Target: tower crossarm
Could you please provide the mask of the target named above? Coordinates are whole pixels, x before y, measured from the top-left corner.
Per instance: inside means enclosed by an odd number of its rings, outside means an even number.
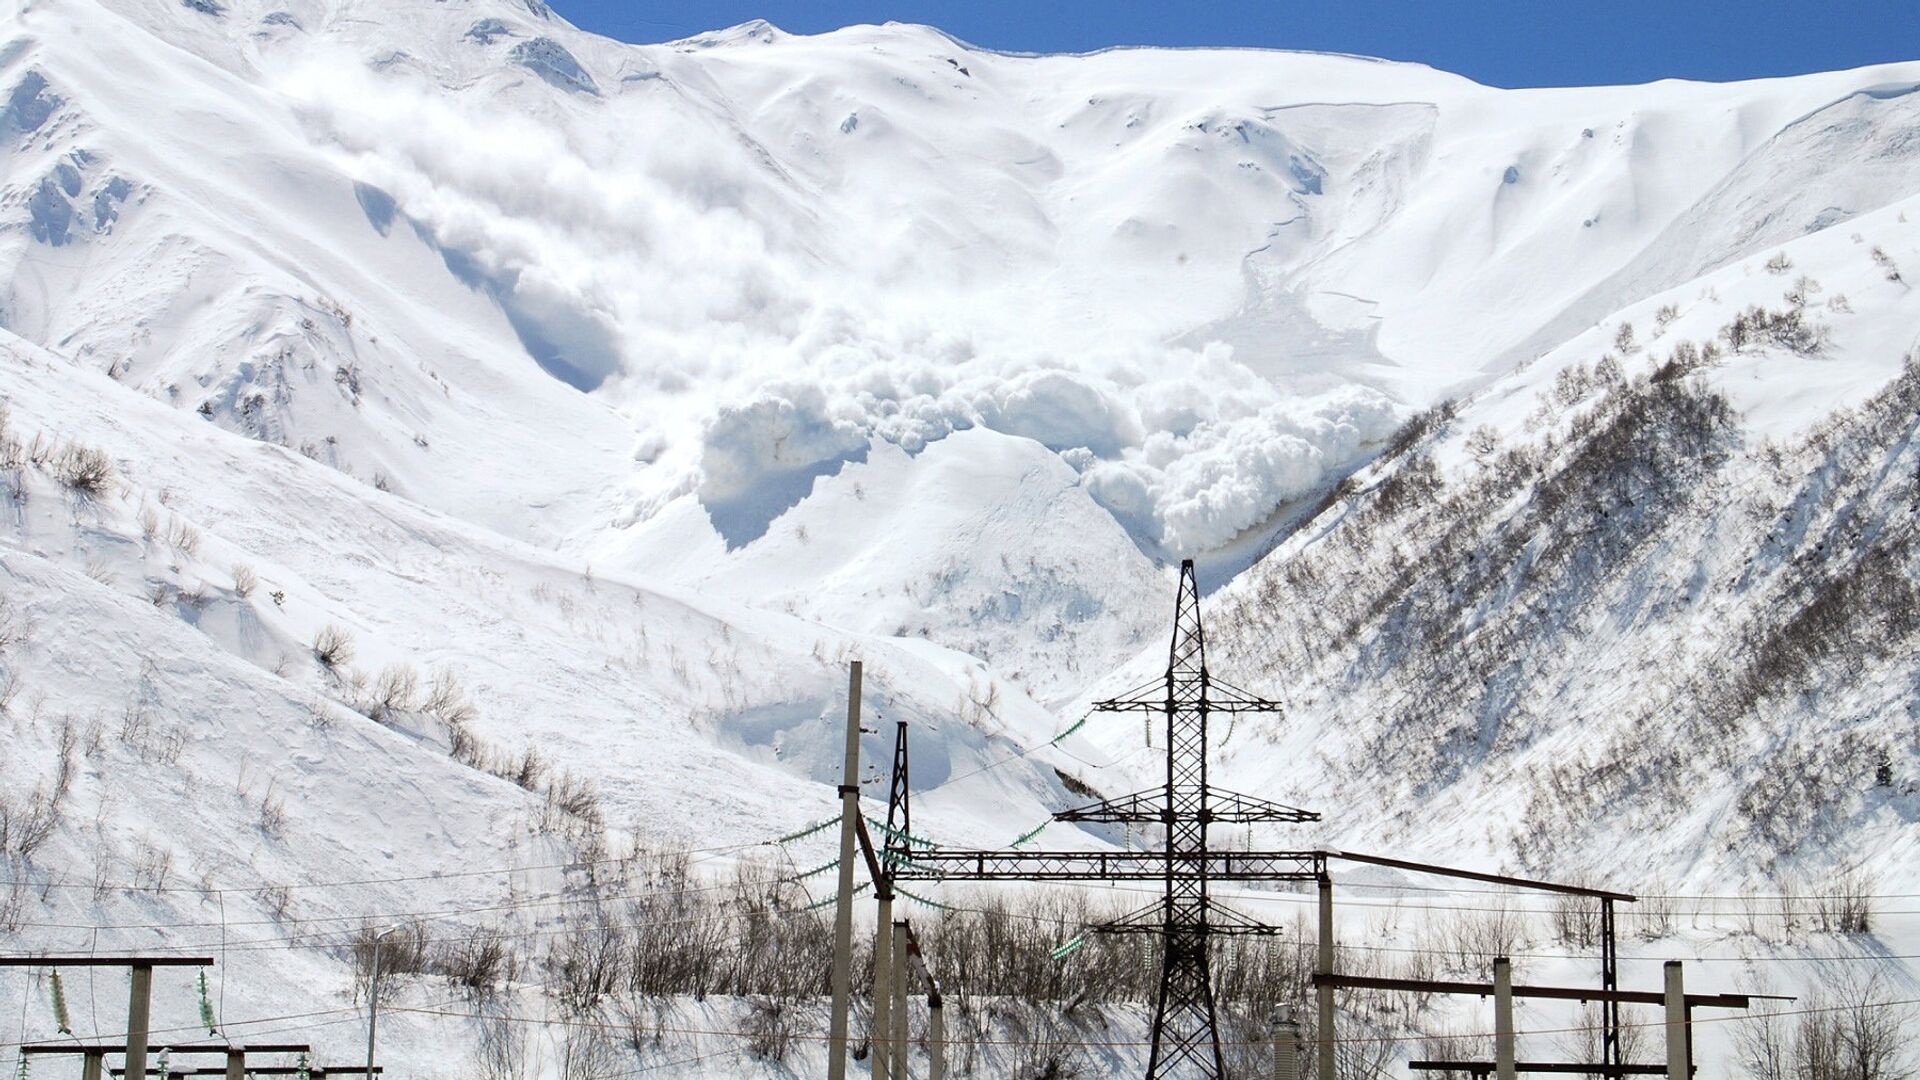
[[[1155,788],[1109,799],[1093,804],[1056,813],[1053,820],[1065,822],[1120,823],[1167,823],[1169,819],[1166,787],[1162,785]]]
[[[1172,824],[1165,785],[1156,788],[1110,799],[1054,814],[1055,821],[1102,823],[1147,823]],[[1222,789],[1208,787],[1204,823],[1241,824],[1263,822],[1302,823],[1322,820],[1317,813]]]
[[[1320,821],[1322,816],[1318,813],[1223,789],[1209,787],[1207,819],[1213,822],[1236,823],[1277,822],[1302,823]]]
[[[892,879],[899,881],[1067,881],[1072,880],[1161,881],[1167,874],[1167,856],[1164,852],[1144,851],[1121,852],[917,850],[894,868]],[[1325,869],[1324,858],[1316,851],[1213,851],[1196,860],[1212,880],[1245,882],[1316,881]]]
[[[1173,708],[1198,708],[1203,701],[1206,711],[1217,713],[1281,712],[1285,707],[1279,702],[1252,696],[1228,689],[1218,682],[1204,686],[1203,696],[1185,694],[1175,699]],[[1148,694],[1095,701],[1092,706],[1093,711],[1163,713],[1168,711],[1169,703],[1164,684],[1156,684]]]
[[[1222,906],[1217,900],[1208,900],[1205,917],[1195,928],[1196,932],[1209,935],[1260,936],[1280,936],[1283,928],[1261,922],[1235,910]],[[1095,932],[1113,934],[1165,934],[1167,917],[1165,901],[1160,901],[1116,919],[1093,926]]]

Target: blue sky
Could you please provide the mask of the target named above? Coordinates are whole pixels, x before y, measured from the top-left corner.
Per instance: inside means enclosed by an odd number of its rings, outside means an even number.
[[[927,23],[982,46],[1019,51],[1081,51],[1113,45],[1258,46],[1350,52],[1423,62],[1500,87],[1642,82],[1667,77],[1720,80],[1798,73],[1920,58],[1920,0],[1611,0],[1485,0],[1479,3],[1420,0],[1319,0],[1302,4],[1240,0],[1200,4],[1114,0],[1107,3],[988,0],[900,0],[890,3],[849,0],[551,0],[555,8],[578,26],[628,41],[659,42],[760,17],[797,33],[814,33],[854,23],[894,20]]]

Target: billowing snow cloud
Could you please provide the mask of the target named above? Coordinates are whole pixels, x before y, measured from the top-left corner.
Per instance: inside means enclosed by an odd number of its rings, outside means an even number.
[[[1004,236],[965,235],[939,214],[939,199],[875,204],[890,158],[861,159],[862,178],[799,176],[669,78],[651,78],[635,93],[561,96],[539,86],[463,96],[409,84],[404,73],[341,75],[360,66],[338,62],[289,76],[283,85],[314,137],[336,146],[354,179],[381,190],[462,277],[497,296],[530,353],[558,377],[617,404],[638,426],[638,499],[696,490],[729,542],[746,542],[812,485],[879,439],[914,451],[958,429],[981,425],[1046,444],[1078,468],[1089,493],[1140,540],[1173,553],[1213,549],[1305,493],[1393,426],[1395,407],[1379,392],[1332,380],[1286,387],[1257,374],[1221,345],[1172,346],[1165,343],[1213,313],[1184,311],[1185,326],[1155,312],[1159,280],[1218,283],[1231,301],[1242,247],[1203,266],[1168,257],[1164,265],[1116,269],[1105,255],[1076,262],[1054,255],[1031,206],[1004,218]],[[904,159],[924,150],[902,134],[890,152]],[[1137,221],[1115,219],[1112,235],[1138,236]],[[998,179],[974,196],[1008,200]],[[886,129],[863,111],[862,138]]]

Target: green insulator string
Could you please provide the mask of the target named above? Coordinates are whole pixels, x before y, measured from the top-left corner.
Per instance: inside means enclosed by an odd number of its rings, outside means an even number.
[[[785,880],[789,882],[797,882],[835,868],[839,865],[839,859],[835,858],[817,866],[790,876]]]
[[[52,969],[50,975],[49,992],[59,1034],[72,1035],[72,1029],[62,981],[58,969]]]
[[[1067,729],[1053,738],[1050,742],[1056,744],[1075,733],[1089,721],[1092,714],[1090,710]]]
[[[840,822],[840,818],[836,816],[805,827],[795,832],[777,838],[771,843],[778,844],[784,844],[799,840],[819,832]]]
[[[903,830],[897,829],[885,823],[870,817],[864,818],[869,825],[889,838],[902,841],[911,846],[930,848],[936,845],[931,840],[911,834]]]
[[[198,974],[198,1004],[200,1016],[202,1023],[207,1029],[209,1035],[217,1034],[217,1027],[215,1013],[210,998],[206,971],[203,967]]]
[[[311,1080],[310,1067],[307,1054],[303,1052],[299,1055],[296,1067],[296,1074],[297,1080]]]
[[[28,1059],[23,1051],[19,1051],[17,1057],[16,1080],[29,1080],[29,1068]]]
[[[800,908],[799,911],[811,911],[827,907],[834,904],[841,898],[836,894]],[[870,883],[860,883],[853,891],[854,896],[864,892],[870,887]]]
[[[924,897],[900,887],[896,883],[893,887],[894,892],[927,907],[939,910],[950,911],[958,910],[952,906]]]
[[[1017,848],[1029,842],[1038,836],[1052,821],[1047,821],[1024,833],[1014,840],[1010,846]]]
[[[1076,935],[1052,951],[1050,955],[1053,960],[1058,961],[1063,959],[1077,951],[1085,944],[1085,933]]]

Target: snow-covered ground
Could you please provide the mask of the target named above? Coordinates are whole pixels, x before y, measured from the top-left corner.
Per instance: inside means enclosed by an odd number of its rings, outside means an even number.
[[[1915,743],[1914,627],[1834,583],[1914,581],[1911,426],[1866,410],[1920,350],[1920,63],[1741,84],[1500,91],[1419,66],[1306,53],[1134,49],[1045,58],[987,53],[920,26],[858,27],[807,39],[756,23],[660,46],[626,46],[576,31],[537,0],[24,0],[0,28],[0,683],[11,949],[218,948],[222,1016],[270,1018],[349,1058],[361,1024],[342,935],[406,912],[465,927],[482,911],[528,941],[559,934],[584,885],[570,865],[639,849],[690,849],[703,872],[773,857],[804,870],[831,856],[823,837],[765,845],[832,812],[848,660],[866,662],[871,796],[897,719],[912,722],[917,827],[949,843],[1001,846],[1076,799],[1062,773],[1109,793],[1145,786],[1155,764],[1135,721],[1080,721],[1088,699],[1141,682],[1163,661],[1173,558],[1201,560],[1223,675],[1288,701],[1285,720],[1241,723],[1216,762],[1228,785],[1327,813],[1323,830],[1255,842],[1326,842],[1694,896],[1807,889],[1859,868],[1885,896],[1873,935],[1762,935],[1734,904],[1636,945],[1627,979],[1650,983],[1663,956],[1704,956],[1708,988],[1803,988],[1880,953],[1886,979],[1911,988]],[[1595,486],[1587,457],[1682,342],[1727,349],[1678,373],[1659,410],[1725,402],[1706,434],[1649,420],[1650,475]],[[731,1057],[735,1002],[685,1002],[632,1066],[688,1075],[817,1073],[817,1045],[778,1067]],[[405,1075],[460,1076],[472,1025],[426,980],[407,987],[382,1040]],[[1416,947],[1430,907],[1479,905],[1478,894],[1409,894],[1366,874],[1373,890],[1342,930],[1383,950]],[[1730,346],[1721,330],[1748,307],[1797,312],[1811,339]],[[89,987],[89,1030],[114,1031],[118,974]],[[1767,637],[1810,612],[1840,626],[1812,647]],[[1460,403],[1420,438],[1389,446],[1404,421],[1448,398]],[[194,996],[173,987],[155,1024],[194,1025]],[[1760,680],[1751,659],[1771,647],[1792,678]],[[45,988],[0,970],[0,1004]],[[1717,680],[1753,690],[1734,706],[1702,689]],[[1102,843],[1056,825],[1047,844]],[[35,805],[61,810],[32,844]]]

